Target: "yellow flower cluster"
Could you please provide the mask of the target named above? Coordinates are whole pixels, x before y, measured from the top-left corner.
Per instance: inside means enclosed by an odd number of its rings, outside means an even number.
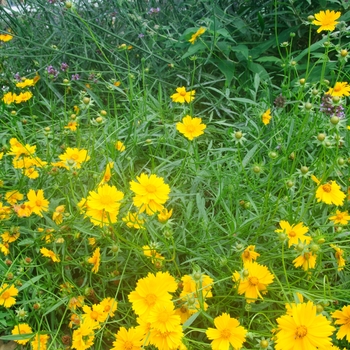
[[[3,100],[5,104],[10,104],[14,103],[18,104],[27,101],[33,97],[33,94],[29,91],[25,91],[27,92],[22,92],[18,94],[10,92],[8,92],[3,96],[2,100]]]

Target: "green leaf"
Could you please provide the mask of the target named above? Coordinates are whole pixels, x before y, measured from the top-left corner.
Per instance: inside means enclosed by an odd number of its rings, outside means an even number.
[[[219,61],[217,64],[217,66],[220,70],[225,76],[227,85],[231,85],[230,84],[235,74],[235,65],[233,62],[227,61]]]
[[[187,51],[181,58],[182,59],[184,59],[193,55],[199,51],[205,49],[206,47],[204,43],[200,41],[197,41],[194,45],[190,44],[190,46]]]
[[[259,146],[257,143],[253,148],[248,151],[246,155],[242,161],[243,168],[244,167],[248,164],[248,163],[250,160],[254,155],[256,151]]]
[[[195,314],[191,315],[192,316],[188,319],[186,321],[183,325],[183,329],[185,329],[191,325],[193,323],[200,313],[201,312],[196,312]]]
[[[31,279],[27,281],[19,288],[18,289],[19,291],[23,290],[28,287],[33,285],[44,276],[46,275],[43,274],[41,275],[36,276]]]

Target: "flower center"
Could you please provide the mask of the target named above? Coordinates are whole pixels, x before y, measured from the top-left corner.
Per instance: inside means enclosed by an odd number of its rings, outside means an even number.
[[[255,286],[256,285],[260,282],[259,281],[257,277],[251,277],[250,276],[249,281],[250,284]]]
[[[309,260],[310,257],[310,253],[306,252],[304,255],[305,260]]]
[[[341,85],[336,85],[338,86],[335,86],[333,90],[337,92],[341,91],[341,87],[342,89]]]
[[[109,312],[111,310],[111,306],[110,305],[106,305],[104,308],[104,312]]]
[[[296,236],[296,232],[292,231],[290,232],[289,233],[290,238],[291,237],[295,237]]]
[[[220,331],[221,338],[228,339],[231,337],[231,331],[228,329],[224,329]]]
[[[97,320],[99,315],[98,312],[94,311],[93,310],[90,314],[90,317],[95,320]]]
[[[124,347],[122,347],[126,350],[132,350],[134,347],[133,343],[131,341],[127,341],[124,343]]]
[[[301,325],[296,328],[295,337],[298,338],[302,338],[307,335],[307,328],[305,326]]]
[[[343,253],[339,251],[338,250],[335,254],[336,259],[338,259],[339,260],[342,256]],[[350,318],[349,319],[350,321]]]
[[[156,186],[155,186],[152,184],[148,184],[146,187],[146,191],[150,193],[152,193],[156,192],[157,189]]]
[[[341,220],[343,219],[344,215],[341,213],[336,215],[336,219],[340,221]]]
[[[327,184],[326,184],[322,186],[322,189],[325,190],[323,191],[328,193],[331,192],[331,185]]]
[[[160,313],[158,316],[158,321],[164,323],[166,323],[169,319],[169,315],[168,313],[164,311],[165,312]]]
[[[192,125],[187,125],[187,132],[192,133],[195,131],[195,127]]]
[[[1,297],[3,298],[1,299],[8,299],[10,297],[10,293],[8,291],[4,291],[6,292],[2,293]]]
[[[113,200],[110,196],[106,195],[102,196],[100,198],[100,203],[104,206],[111,206],[109,205],[113,204],[114,201]]]
[[[74,160],[78,160],[79,159],[79,155],[77,154],[72,154],[70,157],[70,159]]]
[[[36,203],[35,201],[36,206],[40,207],[42,205],[42,201],[40,200],[36,200]]]
[[[180,95],[184,97],[185,95],[186,97],[187,92],[186,91],[183,91],[179,92]]]
[[[157,299],[157,297],[153,294],[148,294],[145,299],[146,299],[146,303],[150,306],[153,306],[155,303]]]
[[[250,252],[248,251],[244,251],[243,256],[248,259],[250,256]]]

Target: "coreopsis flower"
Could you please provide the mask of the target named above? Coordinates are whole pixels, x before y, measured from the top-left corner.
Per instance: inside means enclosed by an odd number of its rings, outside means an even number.
[[[15,96],[17,95],[11,92],[7,92],[2,98],[2,101],[6,104],[8,105],[14,103],[15,101]]]
[[[243,264],[245,264],[249,262],[251,262],[257,259],[258,256],[260,256],[260,254],[256,252],[255,251],[255,245],[249,245],[243,252],[241,256],[242,260],[243,260]]]
[[[203,298],[208,298],[212,297],[212,287],[215,281],[211,277],[196,270],[192,275],[184,275],[181,279],[183,285],[183,289],[180,296],[184,296],[184,294],[190,294],[196,296],[197,293],[202,293]]]
[[[323,314],[317,314],[317,307],[310,301],[306,303],[295,304],[291,306],[291,314],[285,315],[277,319],[278,327],[278,332],[275,336],[275,350],[300,349],[306,350],[323,349],[328,349],[331,345],[331,336],[335,329],[331,324],[331,323]]]
[[[86,203],[87,209],[86,214],[94,225],[104,226],[117,221],[117,216],[119,212],[120,205],[120,201],[123,199],[124,195],[120,190],[119,192],[115,186],[109,186],[108,184],[104,184],[98,187],[97,191],[90,191]]]
[[[31,188],[27,194],[28,202],[25,203],[30,207],[32,212],[42,217],[42,212],[47,212],[48,210],[49,201],[44,198],[44,193],[42,189],[35,191]]]
[[[307,270],[315,268],[316,262],[316,258],[318,257],[311,252],[307,252],[303,253],[295,259],[293,261],[294,266],[297,267],[302,267],[304,271],[309,271]]]
[[[326,94],[333,96],[340,96],[338,97],[349,96],[350,94],[350,87],[347,82],[336,82],[335,86],[327,91]]]
[[[16,87],[21,88],[30,87],[35,85],[36,81],[33,80],[35,79],[26,79],[22,81],[17,83],[16,86]]]
[[[264,125],[268,125],[269,124],[271,119],[272,119],[271,112],[271,111],[269,108],[267,111],[262,114],[262,121]]]
[[[124,152],[126,148],[123,142],[118,140],[119,141],[116,141],[115,145],[115,149],[119,151],[120,152]]]
[[[341,325],[337,333],[337,339],[342,339],[345,337],[348,342],[350,342],[350,305],[346,306],[342,306],[344,307],[340,310],[337,310],[331,314],[332,318],[336,319],[335,323],[333,324],[340,325]]]
[[[81,322],[80,316],[76,314],[72,314],[70,318],[70,321],[68,325],[69,328],[73,328],[73,326],[79,326]]]
[[[89,348],[93,345],[94,341],[94,335],[95,337],[94,331],[98,326],[97,322],[93,321],[89,318],[85,318],[85,320],[84,321],[80,323],[79,328],[73,331],[72,342],[72,349],[80,350],[84,350]]]
[[[181,320],[180,316],[175,314],[174,305],[173,303],[166,303],[164,304],[158,304],[153,307],[148,317],[148,321],[151,323],[151,327],[159,331],[164,332],[170,331],[176,327],[180,324]]]
[[[196,91],[194,90],[188,91],[187,92],[185,87],[178,87],[176,90],[176,91],[177,92],[170,96],[172,98],[173,102],[182,103],[186,103],[184,102],[190,103],[195,97],[194,98]]]
[[[6,206],[5,207],[1,201],[0,204],[0,221],[9,219],[10,217],[11,211],[11,207]]]
[[[154,328],[153,327],[150,331],[149,339],[150,337],[150,344],[154,345],[156,348],[164,350],[171,350],[176,349],[180,346],[182,342],[183,334],[182,326],[179,324],[175,326],[169,331],[162,332]]]
[[[88,155],[88,151],[84,149],[72,148],[68,147],[65,151],[64,154],[59,155],[59,158],[61,161],[51,164],[54,166],[66,168],[67,170],[74,169],[80,169],[82,164],[90,159],[90,156]]]
[[[87,306],[89,305],[84,305],[83,308],[84,314],[82,315],[83,321],[87,318],[93,322],[97,322],[100,323],[104,322],[107,318],[108,317],[108,313],[104,312],[104,306],[99,304],[93,304],[92,307]]]
[[[19,227],[13,227],[8,231],[2,232],[4,233],[0,235],[2,239],[3,242],[8,243],[12,243],[16,241],[19,238],[20,234]]]
[[[94,237],[90,237],[89,239],[88,237],[88,243],[90,246],[94,246],[96,243],[96,239]]]
[[[13,210],[14,208],[14,211],[17,215],[19,217],[28,217],[32,214],[32,210],[28,203],[27,201],[27,203],[23,203],[20,205],[14,205]]]
[[[173,211],[173,209],[169,210],[165,208],[163,208],[160,212],[157,217],[159,222],[164,223],[165,223],[171,218]]]
[[[180,122],[176,123],[176,129],[181,133],[187,138],[190,140],[192,140],[197,137],[203,134],[204,134],[204,129],[206,129],[206,125],[202,123],[202,119],[197,117],[192,118],[191,116],[187,115],[182,119],[182,122]]]
[[[25,91],[27,92],[22,92],[18,95],[15,95],[14,97],[15,101],[13,101],[17,104],[28,101],[30,99],[34,96],[33,95],[30,91]]]
[[[103,310],[107,315],[109,317],[113,317],[117,308],[118,302],[114,299],[110,297],[106,297],[108,298],[105,298],[98,304],[102,306]]]
[[[209,340],[212,340],[211,344],[212,350],[230,350],[230,345],[235,349],[240,349],[243,345],[247,332],[245,328],[241,326],[238,320],[230,317],[230,315],[226,313],[222,313],[222,315],[215,318],[214,323],[216,328],[207,328],[206,334]]]
[[[92,257],[91,256],[88,260],[87,259],[88,263],[93,264],[92,272],[94,273],[98,273],[101,260],[100,262],[100,249],[98,246],[94,251]]]
[[[15,138],[11,138],[9,142],[11,147],[10,146],[10,151],[6,154],[15,156],[15,160],[22,156],[33,156],[36,150],[36,146],[30,146],[29,144],[23,145]]]
[[[9,308],[15,304],[16,303],[16,299],[15,298],[18,294],[19,291],[13,285],[9,285],[5,283],[0,288],[0,305],[6,307],[4,308]]]
[[[114,162],[109,162],[106,166],[106,168],[102,179],[99,185],[102,185],[109,182],[111,178],[111,170],[112,170],[114,166]]]
[[[174,278],[167,272],[159,272],[155,275],[150,273],[144,278],[139,279],[136,286],[135,290],[131,292],[128,296],[129,301],[132,303],[132,308],[137,315],[147,318],[154,307],[159,304],[172,303],[171,300],[172,297],[169,293],[175,292],[177,288],[177,284]]]
[[[157,252],[156,248],[146,245],[142,247],[144,255],[151,259],[152,264],[154,264],[162,260],[164,260],[164,257],[160,254]]]
[[[296,246],[299,242],[303,243],[308,244],[311,242],[311,237],[305,235],[308,231],[308,227],[304,226],[302,222],[295,225],[290,225],[287,221],[281,220],[279,223],[281,229],[274,230],[276,231],[274,232],[281,233],[285,233],[288,237],[288,247],[291,247],[294,243]]]
[[[34,338],[30,343],[32,347],[32,350],[46,350],[47,348],[47,344],[49,339],[49,335],[45,334],[36,334]]]
[[[316,191],[316,197],[318,202],[322,201],[323,202],[330,205],[331,204],[335,204],[333,205],[339,206],[343,205],[344,200],[346,196],[341,190],[339,185],[334,181],[329,181],[328,183],[321,185],[319,180],[313,175],[312,174],[311,178],[313,181],[317,183],[318,187]]]
[[[65,210],[65,205],[60,205],[56,207],[54,212],[52,216],[52,220],[58,225],[62,223],[63,221],[63,214]]]
[[[17,201],[18,201],[22,200],[24,196],[17,190],[14,190],[6,192],[5,196],[5,200],[10,204],[13,205],[17,203]]]
[[[170,189],[169,185],[165,184],[163,178],[157,176],[153,174],[149,175],[143,173],[138,177],[136,177],[137,181],[131,181],[130,184],[131,191],[135,193],[133,200],[134,205],[139,208],[139,211],[142,212],[146,211],[147,215],[152,215],[159,212],[163,209],[163,204],[167,201],[169,197]]]
[[[0,250],[6,257],[10,252],[9,247],[10,247],[9,243],[3,242],[5,243],[0,243]]]
[[[315,14],[314,15],[315,19],[312,23],[317,26],[319,26],[318,30],[316,31],[319,33],[322,31],[333,31],[338,23],[337,19],[341,16],[341,12],[336,12],[332,10],[328,10],[324,11],[320,11],[319,13]]]
[[[110,349],[113,350],[128,350],[126,349],[135,350],[141,350],[141,347],[143,347],[143,337],[144,337],[143,333],[141,329],[137,327],[137,328],[132,327],[127,330],[125,327],[121,327],[116,335],[116,339],[113,343],[113,348]]]
[[[197,31],[197,32],[193,34],[189,40],[190,43],[193,44],[194,44],[198,37],[204,34],[206,30],[206,28],[202,27],[200,27]]]
[[[51,250],[48,249],[44,247],[40,249],[40,253],[45,257],[51,258],[50,259],[54,262],[60,262],[60,258],[59,257],[56,253]]]
[[[243,274],[239,274],[237,271],[233,275],[233,282],[239,283],[238,288],[238,294],[245,294],[246,302],[249,303],[253,303],[259,298],[263,299],[262,294],[267,294],[267,286],[273,282],[274,276],[270,272],[266,266],[259,264],[255,262],[245,263]]]
[[[347,225],[349,220],[350,220],[350,216],[348,213],[348,211],[341,212],[340,210],[336,210],[336,214],[333,216],[329,217],[329,220],[332,220],[334,223],[335,224]]]
[[[122,218],[122,221],[126,223],[126,225],[130,228],[140,229],[144,229],[144,227],[143,225],[145,221],[139,217],[138,213],[136,213],[128,212],[125,217]]]
[[[21,345],[26,345],[24,344],[28,343],[32,336],[31,335],[33,332],[30,326],[26,323],[21,323],[14,327],[12,331],[11,330],[12,335],[24,335],[28,334],[28,338],[19,340],[13,340],[17,343]]]
[[[68,303],[68,308],[71,310],[75,311],[77,308],[78,306],[79,308],[82,307],[84,304],[84,296],[77,296],[79,297],[74,297],[70,298],[69,302]]]
[[[332,244],[330,245],[336,252],[335,251],[335,256],[337,263],[338,267],[338,271],[344,270],[343,269],[346,263],[346,261],[343,257],[344,253],[344,250],[343,250],[336,245]]]
[[[78,126],[80,125],[76,122],[78,121],[69,121],[67,125],[63,127],[65,128],[63,129],[69,129],[71,131],[76,131]]]
[[[13,36],[7,33],[3,33],[5,34],[0,34],[0,41],[7,42],[13,39]]]

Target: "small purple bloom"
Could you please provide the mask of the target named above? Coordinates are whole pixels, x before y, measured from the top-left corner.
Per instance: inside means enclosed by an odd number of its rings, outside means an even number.
[[[49,75],[51,79],[56,79],[59,73],[58,70],[57,70],[51,65],[47,67],[47,72]]]
[[[61,70],[64,72],[68,70],[69,66],[67,63],[63,62],[61,65]]]
[[[78,74],[73,74],[71,78],[72,82],[74,79],[75,81],[80,80],[80,75]]]
[[[142,34],[141,32],[138,36],[139,38],[143,38],[144,36],[143,32]]]
[[[21,80],[22,82],[21,77],[19,73],[18,71],[14,76],[15,80],[16,78],[16,81],[20,82]]]

